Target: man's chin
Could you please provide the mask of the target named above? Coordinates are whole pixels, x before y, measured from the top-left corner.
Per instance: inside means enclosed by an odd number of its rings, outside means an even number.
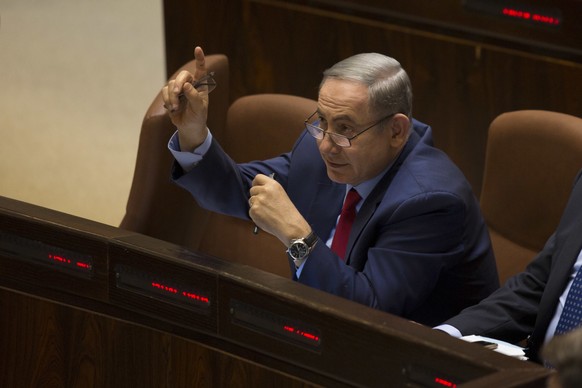
[[[341,174],[339,174],[333,171],[328,168],[327,170],[327,174],[330,180],[331,180],[336,183],[341,184],[348,184],[348,183],[345,176]]]

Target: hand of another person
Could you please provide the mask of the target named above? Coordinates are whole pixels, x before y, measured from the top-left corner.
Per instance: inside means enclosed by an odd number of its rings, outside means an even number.
[[[299,212],[288,196],[282,186],[274,179],[262,174],[258,174],[253,181],[253,185],[250,191],[249,205],[250,205],[249,215],[256,225],[260,228],[280,239],[287,248],[293,239],[306,237],[311,231],[311,227]]]
[[[203,89],[197,91],[192,84],[207,74],[204,52],[201,47],[197,46],[194,51],[196,70],[193,74],[185,70],[180,72],[175,79],[171,80],[162,88],[162,95],[164,106],[168,109],[170,118],[173,124],[178,128],[178,133],[181,151],[191,151],[202,143],[205,139],[207,135],[207,128],[206,124],[209,100],[207,92]]]

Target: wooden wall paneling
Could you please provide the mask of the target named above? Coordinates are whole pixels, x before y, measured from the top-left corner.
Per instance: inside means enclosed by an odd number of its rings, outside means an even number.
[[[3,289],[0,289],[0,309],[3,317],[0,321],[0,378],[2,387],[13,388],[86,388],[93,387],[114,388],[118,387],[191,388],[270,386],[282,388],[304,388],[317,386],[293,377],[284,375],[265,367],[180,337],[136,324],[119,320],[106,316]]]
[[[244,55],[244,38],[245,32],[243,26],[242,1],[214,0],[210,1],[182,2],[164,2],[165,38],[166,53],[171,52],[173,56],[166,56],[166,70],[168,78],[182,65],[193,58],[193,52],[196,45],[202,46],[207,54],[218,53],[227,54],[230,59]],[[236,69],[231,68],[232,74],[236,74]]]
[[[0,365],[0,376],[2,376],[2,385],[8,387],[81,387],[104,386],[105,374],[101,373],[105,365],[103,361],[97,354],[103,350],[102,336],[105,332],[98,321],[82,313],[78,314],[71,310],[61,308],[57,305],[4,290],[0,290],[0,304],[3,318],[0,322],[0,347],[2,354]]]
[[[289,7],[293,5],[307,5],[313,8],[332,11],[390,23],[408,27],[413,30],[431,32],[458,38],[469,39],[487,44],[516,49],[526,52],[538,52],[551,57],[572,60],[578,62],[582,61],[582,26],[579,19],[582,14],[582,3],[577,0],[455,0],[442,0],[437,2],[430,0],[410,0],[405,2],[396,0],[263,0],[250,0],[257,3]],[[534,23],[533,19],[519,18],[517,14],[504,14],[503,10],[510,11],[522,11],[524,15],[529,12],[529,16],[539,15],[557,17],[561,12],[561,21],[558,26],[548,23]],[[484,10],[489,7],[489,11]]]

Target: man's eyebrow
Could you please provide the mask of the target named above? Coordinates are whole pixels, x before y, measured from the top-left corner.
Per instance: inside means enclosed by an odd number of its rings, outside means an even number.
[[[352,123],[355,123],[354,119],[349,115],[345,114],[341,114],[337,116],[333,116],[332,119],[334,121],[348,121]],[[328,121],[330,121],[330,119],[326,117],[326,115],[321,113],[321,111],[319,110],[317,110],[317,114]]]
[[[334,116],[334,120],[341,121],[339,120],[351,121],[349,122],[354,122],[354,119],[350,116],[346,114],[342,114],[335,117]]]

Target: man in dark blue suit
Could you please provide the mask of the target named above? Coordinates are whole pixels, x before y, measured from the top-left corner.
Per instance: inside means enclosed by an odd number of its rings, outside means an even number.
[[[578,175],[571,195],[555,233],[551,236],[544,247],[527,267],[525,271],[511,278],[498,290],[479,304],[468,308],[437,328],[457,337],[464,335],[478,335],[490,337],[516,344],[527,339],[526,357],[539,362],[539,352],[543,345],[556,334],[560,319],[575,277],[582,266],[582,170]]]
[[[206,74],[203,50],[197,46],[194,55],[199,65],[195,73],[182,72],[163,89],[164,102],[178,131],[170,141],[169,147],[177,161],[173,174],[174,181],[192,194],[202,207],[241,218],[250,218],[263,230],[276,236],[288,250],[293,278],[301,283],[428,325],[435,324],[480,301],[498,287],[498,277],[489,237],[476,200],[464,176],[445,154],[432,146],[432,128],[411,118],[412,94],[409,78],[396,60],[377,53],[356,55],[340,62],[325,72],[320,88],[317,111],[306,120],[306,130],[300,136],[291,152],[269,160],[237,164],[227,156],[206,127],[208,96],[204,88],[197,90],[191,85]],[[345,197],[352,188],[357,191],[355,206],[356,215],[349,233],[350,223],[339,217]],[[346,248],[336,248],[343,239]]]

